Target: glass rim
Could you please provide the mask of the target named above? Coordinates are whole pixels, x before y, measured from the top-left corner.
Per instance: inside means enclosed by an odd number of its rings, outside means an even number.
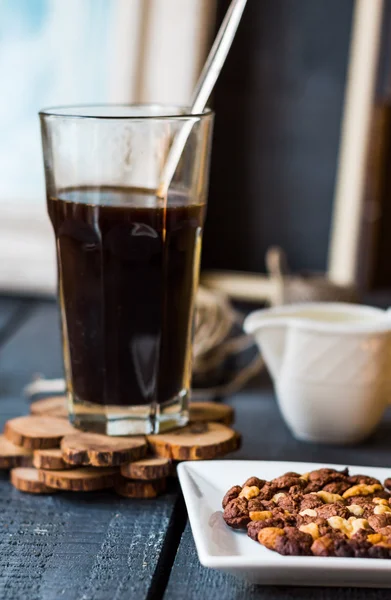
[[[158,103],[98,103],[96,104],[86,104],[62,105],[44,108],[38,112],[39,118],[54,117],[69,119],[110,120],[153,121],[203,119],[214,115],[214,111],[207,106],[201,113],[191,113],[189,107],[181,105]],[[88,114],[88,110],[99,112],[99,109],[114,109],[112,111],[124,109],[143,109],[149,110],[158,109],[163,110],[162,114],[142,114],[138,115],[120,114]],[[174,114],[174,110],[183,111]],[[80,110],[80,114],[76,113]]]

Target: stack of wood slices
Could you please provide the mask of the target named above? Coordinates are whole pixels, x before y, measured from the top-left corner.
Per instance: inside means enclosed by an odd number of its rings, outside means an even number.
[[[157,435],[125,437],[115,437],[83,432],[72,427],[68,422],[65,397],[61,396],[39,400],[31,404],[31,415],[15,418],[8,421],[0,438],[0,469],[10,469],[10,481],[20,491],[38,494],[48,494],[61,490],[82,492],[113,488],[119,495],[129,498],[152,498],[165,491],[168,477],[175,476],[176,462],[184,460],[197,460],[217,458],[239,449],[240,435],[230,427],[233,421],[233,409],[227,405],[210,402],[193,402],[190,406],[190,422],[186,427]]]

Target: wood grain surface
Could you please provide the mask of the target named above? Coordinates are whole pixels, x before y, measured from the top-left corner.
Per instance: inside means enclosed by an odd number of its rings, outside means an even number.
[[[132,479],[143,480],[151,480],[158,479],[169,476],[173,471],[173,466],[170,459],[159,457],[154,457],[150,458],[146,458],[138,461],[128,463],[121,465],[121,474],[125,477]]]
[[[33,464],[36,469],[63,470],[73,468],[73,466],[63,460],[62,455],[61,449],[55,448],[53,449],[49,449],[35,450],[33,454]]]
[[[388,600],[390,591],[378,589],[308,588],[251,586],[226,574],[202,567],[198,560],[189,527],[179,543],[185,520],[182,503],[175,487],[167,493],[151,500],[122,498],[109,491],[95,492],[87,495],[63,492],[44,497],[18,493],[8,480],[8,473],[0,473],[0,597],[5,600],[58,600],[78,600],[82,598],[89,600],[159,600],[164,596],[165,600],[212,600],[217,597],[232,600]],[[294,440],[282,420],[266,375],[255,391],[238,394],[227,402],[235,409],[237,430],[243,433],[243,444],[240,450],[227,458],[278,460],[311,460],[315,462],[389,467],[391,452],[391,409],[387,410],[380,426],[370,440],[362,444],[345,448],[302,443]],[[34,304],[13,334],[0,349],[0,428],[7,419],[29,411],[29,406],[19,392],[35,373],[43,373],[49,377],[61,376],[61,348],[58,327],[58,313],[54,303],[44,302],[38,307]],[[36,339],[45,339],[37,354]],[[391,304],[389,295],[383,305]]]
[[[152,481],[133,480],[122,478],[115,485],[115,490],[117,494],[127,498],[153,498],[164,492],[166,488],[166,478],[156,479]]]
[[[55,490],[47,486],[40,480],[38,471],[34,468],[19,467],[11,470],[10,479],[12,485],[20,491],[36,494],[47,494],[54,493]]]
[[[84,598],[91,600],[138,600],[158,598],[162,595],[179,539],[177,528],[178,516],[184,521],[176,489],[154,499],[124,499],[110,491],[93,492],[87,495],[63,492],[46,496],[37,496],[19,493],[11,484],[7,473],[0,472],[0,597],[5,600],[19,600],[24,597],[33,600],[77,600]],[[29,412],[29,404],[20,392],[37,372],[49,377],[62,377],[62,364],[58,309],[54,302],[20,301],[26,310],[18,316],[18,321],[12,321],[13,309],[19,306],[18,299],[3,302],[0,296],[0,340],[3,327],[10,323],[4,346],[0,348],[0,429],[6,420]],[[37,339],[40,343],[37,353]]]
[[[67,470],[38,470],[38,477],[40,481],[49,487],[56,489],[78,492],[88,492],[112,488],[118,478],[119,473],[118,469],[112,468],[83,467]]]
[[[30,410],[31,414],[35,415],[44,416],[50,416],[60,418],[68,418],[68,413],[66,401],[65,396],[55,396],[53,397],[49,397],[35,401],[30,404]]]
[[[189,418],[191,423],[200,422],[219,422],[228,426],[232,424],[234,420],[234,413],[231,407],[226,404],[214,402],[204,402],[198,401],[196,402],[191,402],[189,408]]]
[[[19,446],[17,446],[11,442],[2,434],[0,434],[0,469],[8,469],[13,467],[24,466],[30,466],[32,459],[32,452],[29,450]]]
[[[133,460],[137,460],[145,456],[148,448],[145,436],[123,437],[111,437],[104,435],[93,433],[78,432],[64,437],[61,442],[61,449],[64,460],[73,465],[114,466],[120,465]]]
[[[237,449],[240,444],[240,437],[236,431],[222,424],[210,422],[212,423],[196,423],[190,424],[184,428],[160,434],[147,436],[148,441],[153,451],[159,456],[169,458],[175,460],[196,460],[213,459],[224,455]]]
[[[171,494],[150,500],[129,500],[120,497],[109,491],[83,495],[63,492],[46,496],[35,496],[18,493],[8,481],[0,480],[0,597],[5,600],[56,600],[60,598],[67,600],[80,600],[84,598],[91,600],[138,600],[150,598],[149,593],[152,586],[161,589],[160,557],[167,554],[167,536],[171,539],[171,520],[176,498]]]
[[[29,415],[14,418],[5,423],[4,432],[5,437],[13,443],[28,449],[53,448],[58,447],[62,438],[66,435],[76,431],[66,420],[48,416],[41,416]]]

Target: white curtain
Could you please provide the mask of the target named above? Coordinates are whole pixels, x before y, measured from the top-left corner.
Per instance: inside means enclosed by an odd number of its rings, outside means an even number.
[[[111,87],[112,101],[135,101],[146,102],[153,101],[165,103],[186,104],[190,98],[210,44],[214,29],[216,0],[119,0],[118,21],[115,27],[116,35],[116,46],[114,52],[118,60],[117,71],[113,71],[113,78]]]

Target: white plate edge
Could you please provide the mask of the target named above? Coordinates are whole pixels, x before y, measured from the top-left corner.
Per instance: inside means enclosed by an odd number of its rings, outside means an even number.
[[[284,556],[271,554],[271,559],[275,556],[276,562],[259,563],[259,557],[237,556],[216,556],[209,554],[196,517],[196,501],[190,489],[190,482],[188,469],[207,464],[225,463],[226,465],[244,463],[286,465],[301,465],[305,468],[312,467],[343,468],[347,467],[353,471],[360,471],[364,473],[368,469],[374,469],[391,474],[391,468],[383,467],[376,467],[330,463],[320,463],[296,461],[241,460],[206,460],[202,461],[186,461],[178,464],[178,476],[184,497],[190,524],[199,560],[203,566],[211,568],[234,568],[254,567],[271,569],[276,568],[280,569],[282,565],[278,562],[281,558],[287,562],[283,565],[288,571],[293,570],[309,568],[317,570],[323,570],[327,568],[335,570],[341,570],[362,568],[380,572],[391,570],[391,559],[352,558],[336,557],[310,557]]]

